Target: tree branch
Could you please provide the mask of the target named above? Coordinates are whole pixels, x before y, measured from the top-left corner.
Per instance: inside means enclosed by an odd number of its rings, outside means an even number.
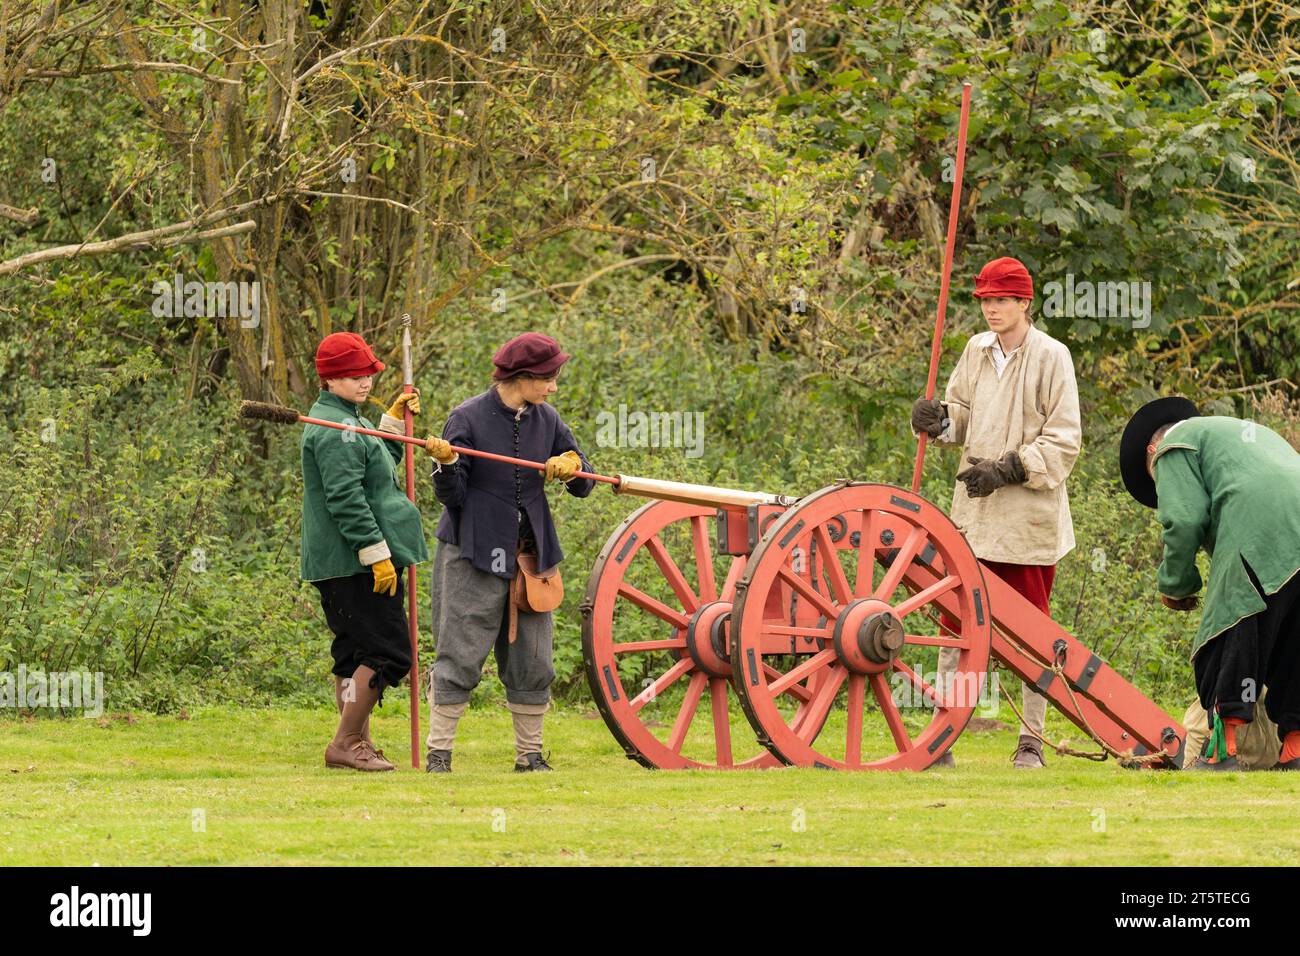
[[[251,219],[234,224],[196,232],[187,232],[195,223],[189,222],[128,234],[100,242],[65,245],[26,254],[0,263],[0,276],[9,275],[33,265],[49,261],[104,254],[127,250],[163,248],[179,244],[221,238],[253,231],[257,226]]]

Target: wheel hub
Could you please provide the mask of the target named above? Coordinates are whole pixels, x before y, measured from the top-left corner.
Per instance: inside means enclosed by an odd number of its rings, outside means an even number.
[[[884,672],[899,655],[904,644],[905,633],[902,624],[887,603],[873,598],[863,598],[849,603],[837,618],[833,633],[833,643],[838,657],[850,671],[859,674],[870,674]]]
[[[728,652],[729,640],[729,626],[733,604],[729,601],[716,601],[701,605],[690,619],[686,631],[686,648],[689,655],[701,669],[713,677],[729,678],[732,673],[732,666]]]

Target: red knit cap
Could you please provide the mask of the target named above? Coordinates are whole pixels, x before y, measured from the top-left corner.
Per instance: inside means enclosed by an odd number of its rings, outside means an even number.
[[[361,335],[349,332],[338,332],[326,336],[318,347],[315,360],[317,373],[323,379],[358,377],[372,375],[385,369],[385,365],[379,361]]]
[[[521,373],[528,373],[544,378],[554,372],[570,358],[569,354],[562,352],[556,340],[541,333],[530,332],[519,335],[501,346],[493,356],[494,371],[493,378],[497,380],[505,380]]]
[[[988,262],[982,269],[976,278],[975,297],[1008,297],[1033,300],[1033,284],[1032,279],[1025,265],[1017,259],[1009,257],[1001,257]]]

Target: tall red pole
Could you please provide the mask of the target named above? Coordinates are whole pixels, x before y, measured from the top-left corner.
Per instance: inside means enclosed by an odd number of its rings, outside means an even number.
[[[963,85],[953,188],[951,198],[947,236],[929,371],[925,395],[926,400],[934,399],[943,331],[945,321],[951,271],[962,188],[971,88],[971,84],[967,81]],[[914,493],[919,491],[928,438],[926,432],[920,435],[911,488]]]
[[[418,643],[417,588],[416,567],[413,563],[407,570],[408,628],[411,653],[410,692],[411,765],[415,770],[420,768],[419,715],[420,709]],[[402,344],[402,364],[404,392],[409,394],[414,391],[411,353],[411,316],[405,313],[402,318],[403,331]],[[408,443],[406,447],[406,487],[409,500],[416,502],[415,483],[415,445]],[[407,437],[414,437],[414,416],[408,404],[405,408],[405,433]]]

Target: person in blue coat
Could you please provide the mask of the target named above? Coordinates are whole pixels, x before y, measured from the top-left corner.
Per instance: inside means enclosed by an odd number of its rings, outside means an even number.
[[[570,430],[547,400],[557,391],[558,372],[569,357],[550,336],[528,332],[509,341],[494,353],[493,386],[455,408],[446,422],[441,439],[430,439],[429,450],[435,459],[434,492],[446,508],[436,531],[438,544],[431,590],[436,653],[430,686],[430,727],[427,740],[427,772],[449,772],[455,732],[489,652],[493,650],[514,722],[517,771],[551,770],[541,752],[543,714],[548,708],[553,677],[551,613],[518,612],[516,628],[510,629],[510,584],[516,573],[518,553],[534,554],[538,574],[557,566],[564,558],[545,492],[545,481],[562,480],[569,494],[585,498],[595,485],[591,479],[576,477],[577,471],[592,471]],[[452,445],[546,463],[545,473],[485,459],[455,454]]]

